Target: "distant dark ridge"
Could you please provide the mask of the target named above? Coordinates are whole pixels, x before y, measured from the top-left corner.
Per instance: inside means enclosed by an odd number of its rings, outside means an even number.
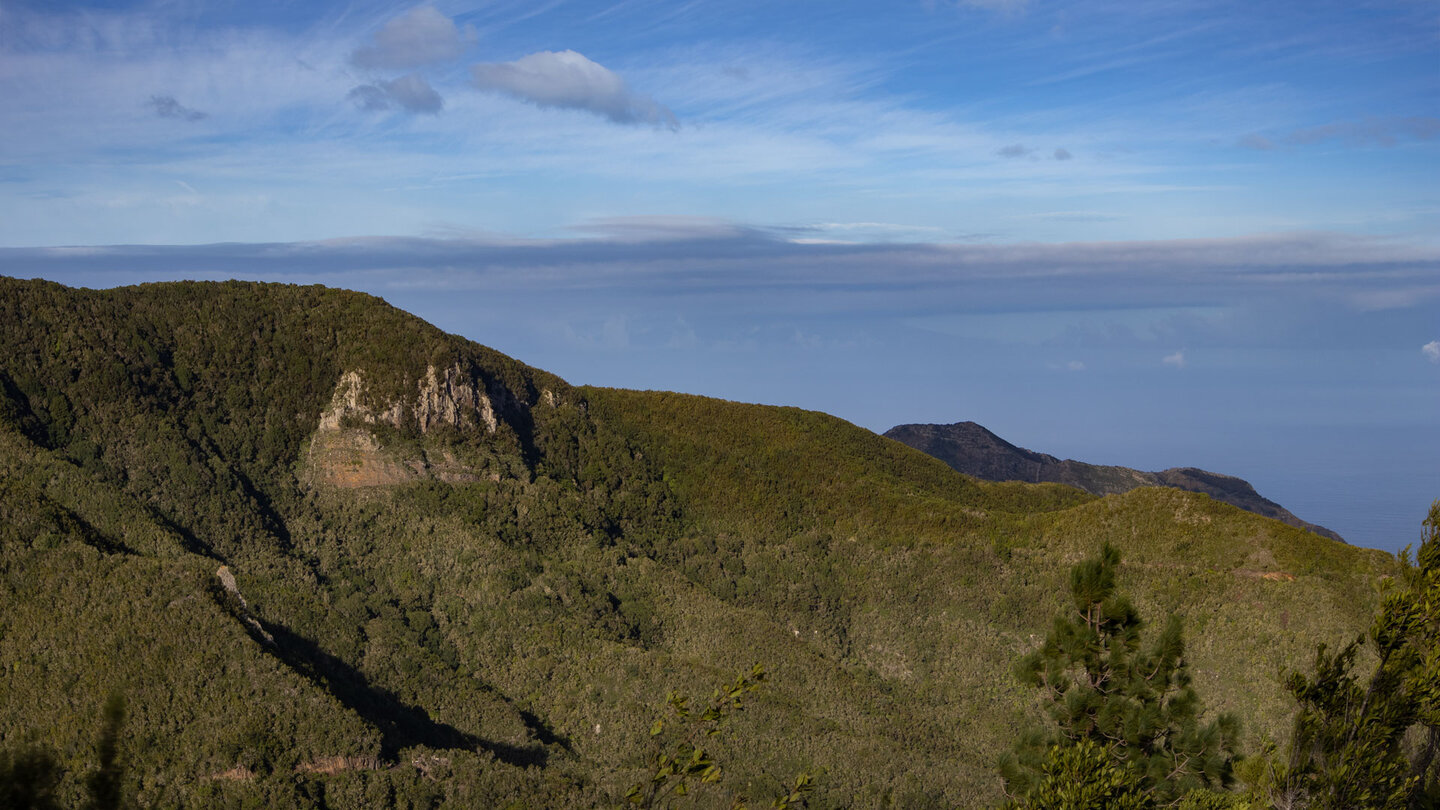
[[[1179,467],[1156,472],[1147,472],[1119,466],[1096,465],[1036,452],[1011,444],[977,423],[967,421],[949,425],[921,424],[900,425],[889,430],[884,435],[935,457],[959,472],[992,481],[1054,482],[1072,486],[1097,495],[1119,494],[1141,486],[1163,486],[1201,493],[1248,511],[1342,542],[1344,538],[1329,529],[1302,520],[1278,504],[1259,495],[1251,484],[1240,478],[1190,467]]]

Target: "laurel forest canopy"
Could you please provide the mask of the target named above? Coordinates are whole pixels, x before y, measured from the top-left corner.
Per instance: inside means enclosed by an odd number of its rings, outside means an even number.
[[[1264,784],[1317,797],[1340,782],[1342,727],[1402,729],[1380,748],[1411,754],[1418,723],[1434,727],[1425,679],[1383,674],[1398,698],[1337,715],[1329,683],[1353,692],[1334,667],[1308,670],[1319,644],[1342,650],[1381,612],[1390,618],[1353,657],[1351,672],[1411,673],[1434,656],[1428,601],[1407,596],[1433,579],[1434,542],[1422,546],[1417,568],[1183,491],[1149,487],[1101,499],[1063,485],[978,482],[914,450],[823,413],[653,392],[581,387],[422,322],[370,296],[331,289],[243,283],[159,284],[99,291],[0,278],[0,746],[11,774],[54,765],[43,786],[61,807],[88,802],[107,699],[124,696],[124,725],[114,749],[122,797],[143,806],[270,807],[616,807],[635,785],[664,787],[702,750],[683,802],[703,807],[792,796],[812,806],[979,807],[1007,799],[995,762],[1015,744],[1015,729],[1046,722],[1038,780],[1115,750],[1086,729],[1132,730],[1113,775],[1158,800],[1221,787],[1232,764],[1238,791],[1255,782],[1233,753],[1307,740]],[[1032,659],[1042,690],[1014,680],[1014,662],[1039,648],[1055,614],[1076,611],[1069,570],[1110,541],[1124,562],[1095,569],[1084,598],[1100,612],[1056,636],[1051,660]],[[759,661],[768,676],[715,735],[691,735],[666,696],[678,691],[703,718],[709,690]],[[1113,708],[1072,685],[1083,670],[1126,684]],[[1297,703],[1280,670],[1321,678],[1323,691],[1303,690],[1301,737],[1292,734]],[[1184,634],[1151,631],[1133,618],[1183,615]],[[1102,588],[1108,570],[1128,595],[1129,608]],[[1245,718],[1238,735],[1223,715]]]

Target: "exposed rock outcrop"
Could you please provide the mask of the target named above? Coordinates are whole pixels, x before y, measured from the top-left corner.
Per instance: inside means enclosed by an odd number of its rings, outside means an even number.
[[[416,396],[377,402],[360,371],[345,371],[337,382],[328,408],[320,416],[316,432],[312,435],[306,461],[312,481],[342,488],[387,486],[427,477],[456,482],[499,477],[459,458],[447,447],[428,448],[423,438],[444,427],[458,431],[477,430],[490,437],[503,430],[502,412],[519,412],[527,406],[499,383],[487,383],[481,376],[466,371],[458,364],[440,370],[431,364],[417,382]],[[385,446],[372,426],[419,432],[420,445]]]
[[[215,574],[225,592],[229,594],[236,601],[236,616],[247,626],[252,630],[255,635],[270,644],[274,644],[274,638],[251,612],[247,601],[241,593],[232,571],[227,565],[220,565]]]
[[[384,449],[372,433],[360,428],[322,428],[312,436],[307,457],[307,465],[315,482],[343,488],[352,488],[394,485],[426,477],[426,464],[419,454]]]
[[[420,389],[415,408],[415,416],[421,432],[426,433],[438,424],[458,428],[463,427],[472,419],[477,417],[490,433],[494,433],[499,425],[490,397],[484,392],[476,390],[476,381],[462,374],[458,366],[446,369],[441,380],[433,365],[428,367],[426,376],[420,383]]]
[[[341,431],[348,424],[387,424],[396,428],[405,428],[409,419],[423,435],[442,425],[458,429],[482,424],[488,432],[495,433],[500,424],[489,389],[481,379],[466,373],[457,365],[439,371],[432,365],[427,367],[426,373],[418,382],[418,394],[413,401],[393,400],[377,410],[367,404],[365,381],[358,371],[346,371],[337,383],[329,408],[321,415],[318,430]],[[507,405],[515,399],[502,389]]]

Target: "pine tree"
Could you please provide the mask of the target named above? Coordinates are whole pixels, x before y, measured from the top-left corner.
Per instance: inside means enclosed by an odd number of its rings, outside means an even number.
[[[1270,793],[1277,804],[1319,809],[1380,808],[1387,810],[1418,810],[1440,804],[1436,758],[1440,743],[1440,500],[1431,505],[1415,563],[1410,562],[1408,547],[1402,555],[1404,589],[1390,588],[1368,633],[1331,655],[1322,644],[1317,651],[1312,675],[1290,672],[1284,683],[1299,704],[1287,767],[1271,767],[1282,778],[1274,779]],[[1353,672],[1357,651],[1367,643],[1374,648],[1377,665],[1367,681]]]
[[[1130,601],[1115,589],[1120,552],[1107,543],[1098,557],[1083,561],[1071,571],[1072,608],[1059,615],[1042,647],[1018,661],[1015,672],[1021,682],[1041,690],[1051,724],[1025,734],[1000,764],[1007,793],[1018,806],[1057,806],[1043,796],[1058,771],[1074,775],[1076,796],[1094,787],[1111,797],[1100,804],[1064,804],[1071,807],[1108,806],[1144,807],[1178,802],[1188,791],[1228,787],[1239,734],[1238,721],[1227,714],[1201,726],[1202,703],[1191,685],[1185,658],[1182,626],[1178,617],[1171,617],[1150,644],[1142,645],[1143,622]],[[1075,769],[1078,760],[1105,763],[1107,767]],[[1105,780],[1104,786],[1083,784],[1086,779]]]

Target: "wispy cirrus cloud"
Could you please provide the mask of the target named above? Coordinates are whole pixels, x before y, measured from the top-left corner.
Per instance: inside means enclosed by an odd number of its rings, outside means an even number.
[[[1024,11],[1028,4],[1028,0],[958,0],[957,5],[963,8],[971,8],[1015,14]]]
[[[1247,134],[1238,140],[1237,145],[1254,150],[1267,151],[1282,146],[1305,146],[1330,141],[1338,141],[1351,146],[1394,147],[1403,140],[1432,140],[1440,137],[1440,118],[1428,116],[1410,116],[1406,117],[1375,118],[1358,121],[1345,121],[1297,129],[1273,138],[1256,133]]]
[[[619,75],[575,51],[568,50],[560,52],[544,51],[530,54],[513,61],[475,64],[471,69],[472,85],[481,90],[499,92],[544,108],[576,109],[599,115],[615,123],[628,124],[641,123],[677,127],[678,121],[672,112],[649,97],[631,90]]]
[[[1034,2],[1015,20],[902,8],[883,20],[851,9],[824,19],[824,30],[753,25],[743,37],[714,26],[735,13],[699,3],[664,23],[665,40],[647,25],[658,3],[588,4],[484,4],[455,20],[432,4],[409,9],[308,6],[282,25],[215,11],[208,26],[140,3],[113,11],[48,12],[46,3],[7,11],[0,43],[0,130],[9,134],[0,180],[20,191],[0,222],[0,243],[295,239],[388,228],[419,234],[445,224],[553,235],[577,209],[615,217],[665,211],[769,223],[892,222],[928,229],[903,238],[981,233],[1003,240],[1126,239],[1345,226],[1372,232],[1418,231],[1429,225],[1419,205],[1359,205],[1342,194],[1302,194],[1217,148],[1247,131],[1279,141],[1310,108],[1290,85],[1267,79],[1268,96],[1199,80],[1169,54],[1165,31],[1184,30],[1192,51],[1235,29],[1194,24],[1189,1],[1136,12],[1138,34],[1167,66],[1143,71],[1107,70],[1071,84],[1032,85],[1031,79],[1114,51],[1120,2],[1081,3],[1089,17]],[[210,215],[180,227],[163,203],[173,177],[202,182]],[[1391,185],[1426,181],[1420,170],[1400,178],[1353,172],[1372,199],[1389,199]],[[935,74],[981,77],[1008,63],[1007,90],[979,83],[959,94]],[[806,237],[850,241],[894,241],[896,234],[879,228]],[[901,53],[895,20],[935,37]],[[755,20],[793,21],[794,9],[753,2]],[[1044,211],[1106,211],[1105,219],[1038,216]],[[1421,161],[1420,126],[1398,131]],[[475,208],[475,192],[507,201]],[[106,165],[104,174],[75,171],[86,162]],[[1196,98],[1236,112],[1188,107]],[[1341,138],[1328,129],[1301,133],[1306,138]],[[836,42],[870,42],[876,46],[834,48]]]

